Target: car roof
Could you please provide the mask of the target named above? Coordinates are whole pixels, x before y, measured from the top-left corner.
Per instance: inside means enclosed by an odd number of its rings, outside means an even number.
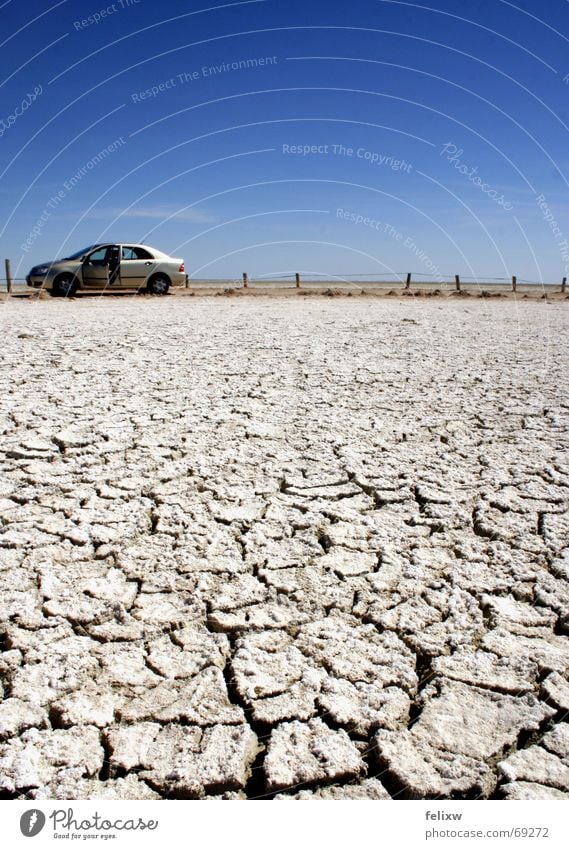
[[[145,249],[161,255],[167,256],[169,255],[152,246],[145,244],[141,244],[131,241],[112,241],[114,242],[99,243],[95,243],[90,249],[94,249],[111,246],[124,246]]]
[[[151,246],[145,244],[141,244],[131,241],[114,241],[110,242],[100,243],[96,243],[91,247],[102,247],[118,245],[127,245],[131,247],[139,247],[154,250]]]

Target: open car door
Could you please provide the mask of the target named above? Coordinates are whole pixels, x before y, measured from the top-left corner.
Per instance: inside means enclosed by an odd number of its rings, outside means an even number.
[[[83,261],[82,269],[83,285],[85,289],[105,289],[109,284],[109,260],[112,248],[111,246],[104,246],[92,251]]]

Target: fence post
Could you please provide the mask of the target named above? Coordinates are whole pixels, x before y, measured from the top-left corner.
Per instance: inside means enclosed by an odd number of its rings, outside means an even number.
[[[411,278],[411,273],[408,273],[406,282],[405,289],[409,289],[410,288]]]
[[[243,288],[248,288],[248,275],[247,273],[243,273]]]
[[[561,291],[563,294],[566,290],[566,284],[567,278],[565,277],[563,277],[561,287]]]
[[[460,278],[458,274],[456,275],[455,276],[455,283],[456,291],[460,292],[461,290]]]
[[[512,291],[516,292],[517,282],[517,278],[516,276],[512,276]]]
[[[300,288],[300,274],[296,272],[295,277],[296,287],[297,289]]]
[[[11,266],[10,259],[5,259],[5,263],[6,283],[8,295],[12,293],[12,285]]]

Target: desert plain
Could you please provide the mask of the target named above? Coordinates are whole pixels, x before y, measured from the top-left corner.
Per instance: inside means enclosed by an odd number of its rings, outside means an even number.
[[[568,799],[569,793],[569,418],[566,300],[276,297],[109,297],[56,301],[7,300],[1,305],[0,576],[0,795],[12,799],[472,799]]]

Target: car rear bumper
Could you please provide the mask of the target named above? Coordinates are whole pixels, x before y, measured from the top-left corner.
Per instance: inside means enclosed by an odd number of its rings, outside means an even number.
[[[184,272],[174,272],[169,274],[171,281],[171,287],[186,287],[187,276]]]

